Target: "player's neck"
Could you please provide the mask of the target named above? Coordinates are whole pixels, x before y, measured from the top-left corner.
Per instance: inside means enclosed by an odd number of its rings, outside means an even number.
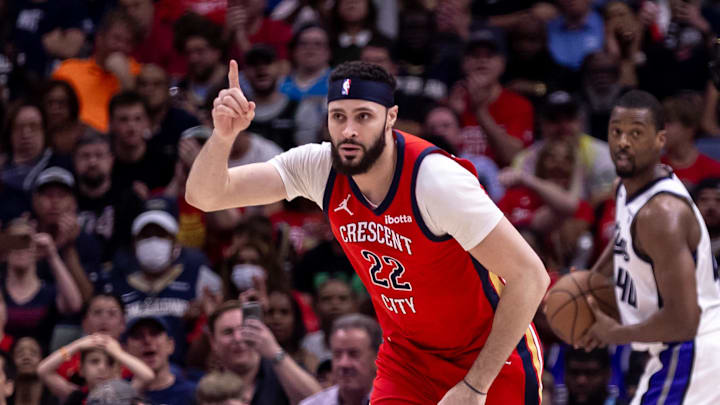
[[[360,175],[352,176],[353,179],[366,199],[373,204],[380,205],[389,191],[394,175],[397,158],[397,147],[394,138],[390,134],[387,145],[379,158],[367,172]]]
[[[654,164],[652,168],[631,178],[625,178],[621,180],[626,190],[627,196],[632,196],[648,184],[656,179],[668,175],[667,171],[660,166]]]

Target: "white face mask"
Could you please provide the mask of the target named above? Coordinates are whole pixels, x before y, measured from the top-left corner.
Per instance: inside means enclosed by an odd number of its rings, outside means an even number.
[[[136,242],[135,247],[135,253],[138,260],[143,269],[150,273],[158,273],[166,269],[172,259],[173,242],[169,239],[157,237],[150,237]]]

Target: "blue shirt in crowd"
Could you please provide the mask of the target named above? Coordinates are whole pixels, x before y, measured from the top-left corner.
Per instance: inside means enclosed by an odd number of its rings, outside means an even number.
[[[604,22],[602,16],[595,11],[591,11],[586,18],[583,24],[576,28],[569,28],[564,16],[560,16],[550,21],[547,26],[548,42],[548,46],[551,54],[557,63],[575,71],[580,69],[583,59],[590,53],[601,50],[604,45]]]

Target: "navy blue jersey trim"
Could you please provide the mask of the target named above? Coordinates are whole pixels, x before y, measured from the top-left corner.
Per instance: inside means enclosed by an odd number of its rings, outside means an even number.
[[[539,389],[540,388],[538,382],[539,378],[533,364],[532,355],[528,348],[524,336],[520,341],[516,348],[519,356],[521,357],[525,376],[525,385],[524,390],[525,404],[540,404]]]
[[[499,300],[499,296],[495,290],[490,279],[488,270],[473,257],[468,253],[472,261],[473,265],[481,280],[483,291],[485,295],[494,312],[496,310]]]
[[[672,179],[672,172],[666,176],[663,176],[655,179],[646,184],[634,193],[631,195],[626,196],[625,206],[626,205],[630,204],[633,200],[652,187],[663,180]]]
[[[336,172],[334,168],[331,168],[325,188],[324,192],[323,201],[323,210],[327,217],[328,213],[329,205],[333,190],[336,176]]]
[[[405,140],[402,134],[396,131],[394,131],[396,143],[397,155],[397,160],[395,166],[395,173],[389,190],[382,203],[377,208],[373,208],[362,193],[357,185],[354,181],[351,176],[348,176],[348,180],[352,191],[356,198],[365,206],[377,216],[382,215],[392,202],[396,193],[402,172],[404,160],[405,148]]]
[[[452,237],[448,234],[437,236],[430,231],[422,218],[417,201],[416,190],[417,178],[420,165],[424,158],[431,153],[441,151],[437,146],[431,146],[422,151],[417,158],[414,164],[411,183],[411,202],[413,214],[418,225],[425,237],[434,242],[443,242],[451,239]]]

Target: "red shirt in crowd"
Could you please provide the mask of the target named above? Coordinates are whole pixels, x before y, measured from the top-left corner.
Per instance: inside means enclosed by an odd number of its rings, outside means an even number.
[[[526,98],[510,90],[503,89],[497,99],[489,105],[489,112],[498,125],[502,126],[510,136],[520,139],[525,147],[529,146],[533,141],[534,115],[533,106]],[[461,135],[463,143],[461,154],[474,155],[485,155],[496,161],[495,153],[488,141],[487,136],[478,124],[475,109],[468,97],[466,101],[466,108],[461,117],[462,130]]]
[[[156,12],[154,16],[154,20],[149,35],[137,44],[131,55],[139,62],[143,64],[153,63],[161,67],[173,78],[179,78],[185,75],[187,71],[187,64],[185,58],[176,51],[173,44],[174,33],[172,23],[160,16],[160,13]]]
[[[538,194],[526,187],[514,187],[507,190],[503,198],[499,201],[498,206],[512,224],[517,227],[530,226],[535,213],[538,209],[546,204]],[[574,219],[578,219],[586,222],[590,224],[594,223],[594,215],[593,210],[588,202],[581,200],[573,216]]]
[[[720,162],[717,161],[699,152],[696,160],[689,166],[682,168],[676,166],[671,163],[667,156],[663,156],[661,160],[664,164],[670,165],[677,176],[685,185],[689,189],[691,189],[699,183],[702,179],[714,177],[720,177]]]

